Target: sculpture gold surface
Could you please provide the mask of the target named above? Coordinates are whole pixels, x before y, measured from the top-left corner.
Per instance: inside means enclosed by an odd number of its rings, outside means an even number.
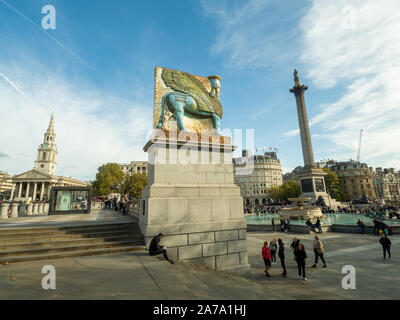
[[[154,127],[162,129],[198,132],[207,132],[220,133],[220,123],[223,113],[221,104],[219,100],[220,84],[220,76],[200,77],[181,71],[166,68],[156,67],[155,74],[154,116]],[[176,124],[170,119],[175,120]]]

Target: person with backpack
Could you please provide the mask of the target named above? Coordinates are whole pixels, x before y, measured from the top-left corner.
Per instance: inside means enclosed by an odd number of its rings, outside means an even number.
[[[390,239],[387,237],[386,233],[383,233],[379,241],[379,242],[382,246],[383,252],[383,258],[385,261],[386,257],[386,251],[388,254],[390,260],[391,257],[391,250],[390,252],[391,243]]]
[[[311,267],[316,268],[318,262],[318,258],[321,258],[321,261],[324,263],[323,268],[326,268],[326,264],[323,254],[324,256],[324,248],[322,243],[318,236],[315,236],[314,239],[314,247],[313,245],[315,256],[315,262],[313,266]]]
[[[269,272],[268,272],[271,266],[271,255],[270,250],[268,245],[268,241],[265,241],[262,250],[262,255],[264,262],[265,266],[265,270],[264,272],[268,278],[270,277]]]
[[[276,263],[276,256],[277,246],[276,239],[274,239],[270,242],[269,247],[271,255],[271,263],[274,264]]]
[[[283,269],[283,273],[281,275],[285,278],[287,273],[286,269],[285,262],[284,244],[281,239],[278,239],[279,248],[278,255],[280,259],[281,265]]]
[[[296,248],[295,250],[295,254],[296,260],[298,267],[298,272],[299,276],[303,278],[304,282],[305,281],[307,280],[306,276],[305,267],[305,260],[307,257],[307,256],[304,244],[299,244]]]

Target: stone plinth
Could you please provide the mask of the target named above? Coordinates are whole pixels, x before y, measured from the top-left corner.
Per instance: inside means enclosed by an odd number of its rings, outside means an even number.
[[[33,206],[33,211],[32,209],[33,215],[38,215],[38,205],[39,207],[38,203],[34,203]]]
[[[8,219],[8,212],[9,204],[7,203],[1,203],[0,206],[0,218],[3,219]]]
[[[38,206],[38,213],[39,215],[43,214],[43,203],[40,203]]]
[[[11,206],[11,218],[18,218],[18,210],[19,204],[17,203],[12,203]]]
[[[26,211],[27,215],[32,215],[33,214],[32,209],[33,211],[33,204],[31,203],[27,205],[27,213]]]
[[[239,187],[234,184],[232,160],[232,153],[233,149],[229,138],[216,135],[201,135],[201,140],[209,142],[201,144],[198,140],[199,135],[191,133],[181,133],[177,138],[176,133],[157,130],[143,149],[148,153],[149,162],[148,171],[148,185],[143,192],[143,210],[139,215],[139,225],[148,245],[152,238],[161,231],[165,236],[163,240],[167,246],[168,254],[173,258],[205,266],[214,269],[242,273],[250,270],[247,253],[246,230],[246,223],[243,212],[243,200],[241,196]]]
[[[48,215],[49,211],[49,203],[45,202],[47,203],[44,203],[43,210],[43,214]]]
[[[280,213],[279,212],[280,217],[287,219],[288,218],[291,220],[306,220],[310,218],[311,220],[315,220],[318,218],[322,219],[323,215],[320,208],[316,207],[294,207],[292,208],[283,208]]]

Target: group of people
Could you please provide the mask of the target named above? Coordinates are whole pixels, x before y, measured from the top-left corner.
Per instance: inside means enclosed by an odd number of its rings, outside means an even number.
[[[374,226],[373,230],[373,234],[378,236],[384,234],[389,235],[393,234],[391,227],[388,226],[388,225],[381,221],[377,219],[374,219],[373,222]]]
[[[105,208],[108,209],[112,210],[119,211],[123,214],[121,215],[126,215],[128,211],[129,207],[130,201],[128,194],[125,194],[124,196],[119,199],[115,196],[112,198],[107,198],[104,203],[105,204]]]
[[[316,230],[318,230],[318,233],[322,234],[323,233],[322,230],[321,222],[319,218],[320,217],[318,217],[315,224],[314,225],[309,217],[306,221],[306,224],[312,231],[317,232]]]
[[[281,275],[284,279],[287,275],[287,271],[285,261],[285,246],[281,238],[277,242],[275,238],[271,242],[265,241],[262,250],[262,257],[264,261],[265,267],[264,274],[265,272],[266,277],[271,278],[269,271],[272,265],[276,263],[276,254],[278,250],[278,256],[280,260],[282,271]],[[302,244],[298,238],[293,238],[292,244],[290,246],[293,252],[294,260],[296,261],[298,269],[298,275],[305,281],[307,280],[306,275],[305,263],[307,256],[306,250],[304,244]],[[313,248],[315,257],[315,263],[311,266],[314,268],[318,267],[317,266],[319,258],[323,264],[323,268],[326,268],[326,263],[324,257],[324,247],[321,241],[318,236],[315,236]]]

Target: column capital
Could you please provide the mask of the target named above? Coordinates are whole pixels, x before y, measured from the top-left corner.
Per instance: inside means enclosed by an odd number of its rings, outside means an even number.
[[[298,96],[304,93],[308,88],[308,86],[304,85],[298,85],[288,90],[292,93],[294,93],[295,96]]]

